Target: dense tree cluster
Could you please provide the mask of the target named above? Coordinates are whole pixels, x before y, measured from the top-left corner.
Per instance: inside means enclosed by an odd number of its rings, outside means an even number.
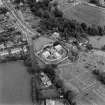
[[[45,65],[47,66],[43,69],[42,70],[43,72],[47,74],[47,75],[51,80],[52,81],[53,81],[56,75],[55,70],[53,69],[55,69],[57,65],[52,65],[54,64],[50,65]]]
[[[33,14],[37,16],[42,17],[48,18],[49,16],[49,7],[50,9],[49,4],[50,0],[45,0],[42,2],[37,2],[34,0],[28,0],[28,3]]]
[[[91,72],[97,77],[95,78],[101,82],[101,83],[105,85],[105,72],[101,72],[100,70],[96,69]]]
[[[0,7],[0,14],[6,14],[9,10],[5,7]]]
[[[99,4],[99,0],[89,0],[89,2],[95,4]]]
[[[38,103],[39,93],[36,83],[37,81],[35,76],[32,76],[31,81],[31,94],[32,102],[36,104],[37,101]]]
[[[69,90],[65,91],[63,81],[56,75],[56,71],[55,70],[57,66],[58,65],[52,65],[54,64],[50,65],[46,65],[46,67],[45,68],[40,71],[42,71],[47,74],[47,75],[50,79],[54,85],[55,85],[58,90],[60,89],[62,92],[61,93],[64,97],[69,103],[71,105],[76,105],[76,104],[75,100],[74,102],[75,94],[72,90]]]
[[[24,3],[26,1],[24,0],[13,0],[13,3],[16,4]]]
[[[40,26],[42,29],[47,31],[48,30],[53,30],[57,31],[61,33],[61,37],[65,37],[63,38],[67,39],[71,36],[76,37],[74,38],[85,37],[88,35],[93,36],[100,35],[98,36],[103,36],[105,34],[105,30],[104,27],[98,26],[97,27],[93,25],[92,26],[88,26],[84,23],[81,23],[81,24],[75,20],[69,20],[62,17],[62,18],[60,17],[58,18],[50,18],[41,20],[40,25]]]
[[[21,35],[21,32],[20,31],[16,31],[16,29],[12,27],[10,28],[9,28],[6,30],[0,33],[0,43],[3,43],[1,42],[5,43],[10,40],[13,41],[14,41],[15,36],[20,35]]]
[[[50,0],[43,0],[43,2],[36,2],[34,1],[33,3],[33,0],[29,0],[29,5],[33,14],[36,16],[40,17],[41,18],[40,25],[41,30],[48,32],[46,31],[51,30],[52,30],[60,32],[61,37],[65,39],[66,40],[67,40],[72,36],[77,38],[82,37],[84,37],[81,35],[85,35],[83,36],[87,37],[87,35],[93,36],[97,35],[101,36],[105,34],[105,27],[97,26],[93,25],[87,26],[86,23],[80,23],[75,20],[69,20],[63,17],[63,13],[57,8],[57,2],[56,5],[51,5]]]
[[[30,56],[28,55],[24,61],[24,65],[28,67],[29,67],[28,72],[30,68],[31,69],[30,71],[32,70],[33,73],[33,70],[31,68],[32,66],[32,61]]]
[[[53,64],[49,65],[46,65],[44,69],[43,67],[43,69],[39,67],[37,71],[39,72],[43,72],[48,76],[51,81],[56,87],[59,92],[60,90],[60,95],[61,93],[64,97],[64,99],[66,99],[69,103],[71,105],[76,105],[75,100],[74,102],[75,94],[72,90],[68,90],[64,89],[64,85],[62,80],[58,77],[55,70],[57,67],[57,65]],[[34,74],[35,72],[35,71],[31,66],[31,61],[29,57],[25,62],[27,65],[28,67],[29,65],[28,71],[30,74]],[[32,96],[33,98],[35,97],[33,96]]]
[[[100,48],[102,49],[100,50],[105,51],[105,45]]]
[[[75,101],[74,102],[75,95],[73,91],[72,90],[68,90],[64,95],[64,96],[68,101],[70,105],[77,105]]]

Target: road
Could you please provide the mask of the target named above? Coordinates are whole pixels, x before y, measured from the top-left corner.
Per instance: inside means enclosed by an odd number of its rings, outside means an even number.
[[[32,30],[28,28],[28,27],[22,19],[21,21],[21,19],[18,15],[16,11],[10,3],[9,4],[7,0],[2,0],[3,4],[8,8],[14,17],[17,21],[17,24],[20,30],[22,30],[25,34],[27,40],[30,46],[31,44],[30,40],[31,42],[30,36],[32,36],[35,35],[33,36],[37,35],[37,32],[32,32]]]
[[[30,55],[32,62],[32,67],[36,68],[35,63],[35,58],[32,45],[32,37],[30,36],[34,36],[32,35],[37,36],[38,32],[31,32],[33,31],[29,29],[25,23],[18,15],[16,11],[13,7],[12,4],[8,3],[8,0],[2,0],[3,5],[9,9],[11,13],[12,16],[13,14],[13,16],[16,20],[16,24],[20,31],[21,30],[23,32],[27,40],[29,47]],[[32,104],[38,104],[36,102]],[[37,88],[36,87],[36,89],[37,89]]]

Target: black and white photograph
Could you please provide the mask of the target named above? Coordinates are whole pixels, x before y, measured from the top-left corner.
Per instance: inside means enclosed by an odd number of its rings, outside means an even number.
[[[0,105],[105,105],[105,0],[0,0]]]

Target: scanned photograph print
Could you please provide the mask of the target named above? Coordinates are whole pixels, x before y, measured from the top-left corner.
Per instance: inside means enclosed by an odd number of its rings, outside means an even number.
[[[105,0],[0,0],[0,105],[105,105]]]

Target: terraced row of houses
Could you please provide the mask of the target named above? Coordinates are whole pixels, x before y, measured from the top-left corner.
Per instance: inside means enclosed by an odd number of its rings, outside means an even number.
[[[44,62],[47,64],[52,63],[58,63],[63,60],[67,58],[67,52],[63,45],[62,45],[57,41],[50,38],[44,37],[40,37],[36,40],[33,40],[33,44],[36,57],[37,56]]]
[[[20,58],[20,60],[24,59],[24,58],[28,53],[28,48],[27,44],[21,44],[17,46],[13,45],[15,46],[5,48],[5,45],[3,49],[3,44],[1,48],[0,46],[0,62],[11,60],[19,60]]]

